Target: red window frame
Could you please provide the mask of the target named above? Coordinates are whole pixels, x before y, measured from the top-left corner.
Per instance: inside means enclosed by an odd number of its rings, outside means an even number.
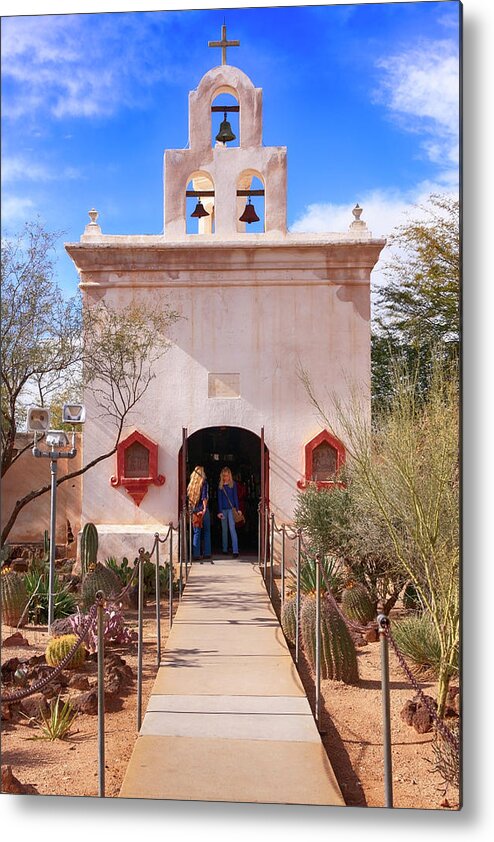
[[[162,486],[165,482],[165,476],[158,473],[158,445],[144,434],[136,430],[117,445],[117,468],[116,475],[110,477],[110,484],[115,488],[121,486],[127,491],[134,501],[135,505],[139,507],[150,485]],[[125,453],[136,441],[145,447],[149,453],[149,475],[145,477],[125,477]]]
[[[305,445],[305,475],[304,479],[297,481],[297,487],[302,490],[309,485],[315,485],[318,489],[322,488],[345,487],[344,483],[338,480],[317,481],[313,480],[313,456],[314,452],[319,445],[324,442],[330,445],[336,452],[336,477],[345,463],[346,459],[346,451],[342,442],[328,431],[325,429]]]

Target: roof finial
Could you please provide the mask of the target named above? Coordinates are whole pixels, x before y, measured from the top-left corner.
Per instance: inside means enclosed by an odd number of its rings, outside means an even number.
[[[226,25],[226,18],[222,28],[222,36],[221,41],[209,41],[208,44],[209,47],[221,47],[222,51],[222,65],[227,65],[227,58],[226,51],[228,47],[240,46],[240,40],[229,41],[227,40]]]

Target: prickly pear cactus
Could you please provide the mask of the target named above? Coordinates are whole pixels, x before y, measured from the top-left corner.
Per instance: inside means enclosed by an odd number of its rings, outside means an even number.
[[[2,623],[12,626],[17,626],[27,605],[29,599],[24,579],[20,574],[14,571],[7,571],[1,573],[0,581],[1,588],[0,593]],[[27,615],[23,623],[27,622]]]
[[[46,662],[49,666],[56,667],[68,654],[78,639],[77,635],[73,634],[68,634],[53,639],[49,642],[45,652],[45,658]],[[66,666],[67,669],[76,669],[80,667],[84,664],[86,657],[86,650],[83,644],[80,645]]]
[[[113,598],[120,594],[122,589],[122,584],[117,574],[98,561],[93,569],[85,578],[82,587],[82,600],[84,609],[87,610],[94,604],[97,591],[102,591],[107,598]]]
[[[348,684],[356,684],[359,680],[356,650],[355,646],[344,621],[334,606],[328,599],[321,597],[321,678],[326,679],[340,680]],[[316,667],[316,600],[314,595],[307,595],[303,601],[301,611],[301,631],[304,650],[313,669]]]
[[[97,529],[94,523],[88,522],[85,525],[82,531],[81,540],[81,564],[82,578],[85,578],[90,571],[96,564],[97,560],[98,542],[98,534]]]
[[[286,638],[286,639],[292,643],[296,643],[296,597],[294,596],[286,599],[282,607],[281,614],[281,625]]]
[[[342,592],[341,602],[343,610],[348,618],[364,625],[376,619],[376,610],[368,592],[364,585],[355,581],[350,581]]]

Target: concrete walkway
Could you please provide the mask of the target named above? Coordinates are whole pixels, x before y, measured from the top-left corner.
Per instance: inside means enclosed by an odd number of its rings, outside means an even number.
[[[333,805],[344,805],[344,801],[322,744],[302,685],[259,573],[251,560],[221,561],[214,563],[194,564],[170,633],[143,721],[120,792],[120,797],[212,801]]]

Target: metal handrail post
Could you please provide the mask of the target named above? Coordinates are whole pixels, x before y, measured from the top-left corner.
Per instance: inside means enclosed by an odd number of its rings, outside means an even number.
[[[173,528],[170,523],[169,542],[169,629],[171,630],[173,622]]]
[[[269,533],[269,527],[268,510],[266,506],[264,518],[264,582],[267,590],[267,558],[269,539],[268,541]]]
[[[301,598],[301,532],[299,529],[297,535],[297,545],[296,590],[296,636],[295,659],[297,665],[299,661],[300,645],[300,620]]]
[[[393,808],[392,754],[391,749],[391,728],[390,705],[389,664],[389,654],[387,633],[389,628],[389,620],[386,615],[380,614],[377,618],[380,639],[381,661],[382,712],[383,718],[383,738],[384,760],[385,806]]]
[[[317,554],[315,559],[316,569],[316,654],[316,671],[315,694],[315,718],[319,730],[320,724],[320,693],[321,671],[321,594],[320,559],[319,554]]]
[[[157,666],[159,667],[161,660],[161,615],[160,592],[161,588],[160,575],[160,563],[159,540],[159,533],[155,533],[156,557],[156,577],[155,581],[156,585],[156,625],[157,647]]]
[[[104,680],[104,595],[102,591],[98,591],[96,595],[97,603],[97,642],[98,648],[97,652],[98,722],[98,762],[99,766],[98,781],[98,797],[105,797],[105,703]]]
[[[50,630],[54,620],[54,586],[55,566],[56,544],[56,506],[57,484],[57,460],[53,457],[50,461],[51,485],[50,520],[50,541],[49,564],[49,589],[48,612],[48,630]]]
[[[179,602],[182,598],[183,586],[183,512],[181,512],[179,518],[178,541],[179,565]]]
[[[142,720],[142,683],[143,661],[143,621],[144,587],[144,550],[140,548],[139,553],[138,594],[138,675],[137,704],[137,730],[140,731]]]
[[[274,550],[274,540],[275,522],[275,518],[274,514],[271,515],[270,546],[270,578],[269,593],[271,601],[273,597],[273,572]]]
[[[262,528],[261,507],[261,503],[258,506],[258,566],[261,571],[261,563],[262,541]]]
[[[281,531],[282,538],[281,547],[281,606],[283,607],[285,599],[285,524],[283,524]]]

